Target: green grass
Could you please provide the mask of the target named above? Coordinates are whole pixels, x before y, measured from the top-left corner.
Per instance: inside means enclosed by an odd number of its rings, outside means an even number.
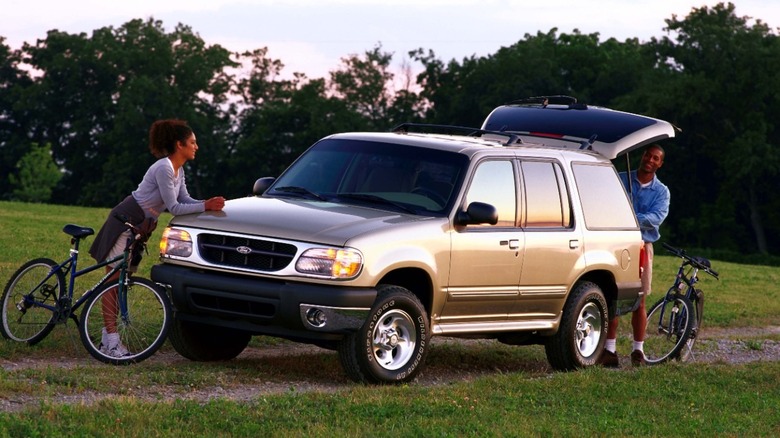
[[[44,402],[39,407],[16,414],[0,414],[0,436],[180,436],[185,431],[194,436],[373,436],[379,434],[398,436],[582,436],[605,435],[638,436],[776,436],[780,429],[780,381],[776,377],[780,372],[780,362],[739,366],[713,365],[703,366],[673,365],[618,372],[601,369],[538,376],[522,372],[479,378],[471,382],[429,387],[414,385],[383,387],[354,386],[335,392],[288,393],[260,397],[241,403],[218,399],[202,403],[193,401],[145,402],[128,395],[90,405],[54,405]]]
[[[128,367],[111,367],[90,359],[80,343],[74,325],[56,328],[41,344],[31,347],[0,339],[0,402],[26,399],[43,400],[38,404],[15,413],[0,413],[0,436],[202,436],[561,436],[625,435],[632,436],[777,436],[780,432],[780,361],[736,365],[691,363],[615,371],[595,368],[571,373],[551,373],[541,346],[513,347],[490,341],[467,345],[433,342],[426,369],[432,375],[477,375],[473,380],[455,378],[427,384],[369,387],[348,383],[334,352],[314,348],[290,355],[250,357],[219,363],[196,363],[178,357],[167,344],[161,353],[178,358],[167,363],[153,359]],[[99,229],[109,210],[0,202],[0,286],[4,284],[22,262],[35,257],[65,258],[68,254],[69,240],[60,230],[68,222]],[[705,328],[780,326],[780,301],[777,288],[780,268],[712,261],[722,280],[703,277],[701,287],[705,292]],[[676,272],[678,261],[656,250],[653,302],[660,297]],[[217,397],[223,392],[250,386],[283,388],[273,393],[264,392],[241,402]],[[250,345],[252,349],[284,348],[287,342],[258,336]],[[160,229],[149,244],[150,252],[138,274],[148,276],[159,237]],[[51,367],[14,367],[30,358],[52,358]],[[344,388],[326,391],[301,392],[306,383]],[[186,400],[194,392],[214,394],[215,399],[204,402]],[[100,400],[90,403],[58,403],[62,396]],[[764,338],[744,340],[749,349],[763,349]],[[65,360],[78,364],[67,367],[56,363]],[[172,394],[179,400],[162,401]]]

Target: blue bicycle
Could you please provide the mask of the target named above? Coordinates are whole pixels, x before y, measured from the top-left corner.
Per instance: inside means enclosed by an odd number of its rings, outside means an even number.
[[[109,364],[120,365],[138,362],[148,358],[161,347],[165,340],[172,316],[170,302],[163,289],[148,279],[133,277],[128,270],[132,257],[145,249],[146,235],[124,218],[118,217],[131,232],[123,253],[110,259],[82,269],[77,269],[81,240],[95,233],[93,229],[71,224],[65,226],[62,231],[71,237],[70,256],[61,263],[45,258],[37,258],[26,263],[13,274],[3,291],[0,330],[5,338],[33,345],[45,338],[57,324],[64,324],[71,319],[77,324],[83,345],[94,358]],[[75,278],[113,264],[112,269],[80,297],[74,300]],[[107,348],[107,325],[115,326],[122,346],[121,354]],[[108,281],[118,272],[119,282]],[[75,315],[79,307],[83,307],[80,319]]]

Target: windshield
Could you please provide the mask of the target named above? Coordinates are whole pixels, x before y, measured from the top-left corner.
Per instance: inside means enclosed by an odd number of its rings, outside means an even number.
[[[444,215],[451,207],[468,161],[466,156],[452,152],[387,143],[338,139],[326,139],[316,144],[306,152],[275,182],[265,195],[280,197],[298,197],[313,200],[354,204],[419,214]]]

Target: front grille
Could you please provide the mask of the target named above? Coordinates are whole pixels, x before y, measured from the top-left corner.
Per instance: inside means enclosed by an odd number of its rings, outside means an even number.
[[[288,266],[296,253],[297,249],[294,245],[271,241],[213,234],[200,234],[198,241],[200,253],[204,260],[215,265],[237,267],[266,272],[278,271]]]

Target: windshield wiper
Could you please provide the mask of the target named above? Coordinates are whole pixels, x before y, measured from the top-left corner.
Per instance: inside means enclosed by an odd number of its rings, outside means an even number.
[[[303,197],[314,198],[321,201],[327,201],[327,199],[303,187],[293,186],[285,186],[283,187],[274,188],[274,191],[299,195]]]
[[[392,206],[405,212],[414,214],[418,214],[418,211],[400,203],[392,201],[382,197],[374,195],[369,194],[355,193],[343,193],[338,195],[338,198],[344,198],[370,202],[371,203],[386,205]]]

